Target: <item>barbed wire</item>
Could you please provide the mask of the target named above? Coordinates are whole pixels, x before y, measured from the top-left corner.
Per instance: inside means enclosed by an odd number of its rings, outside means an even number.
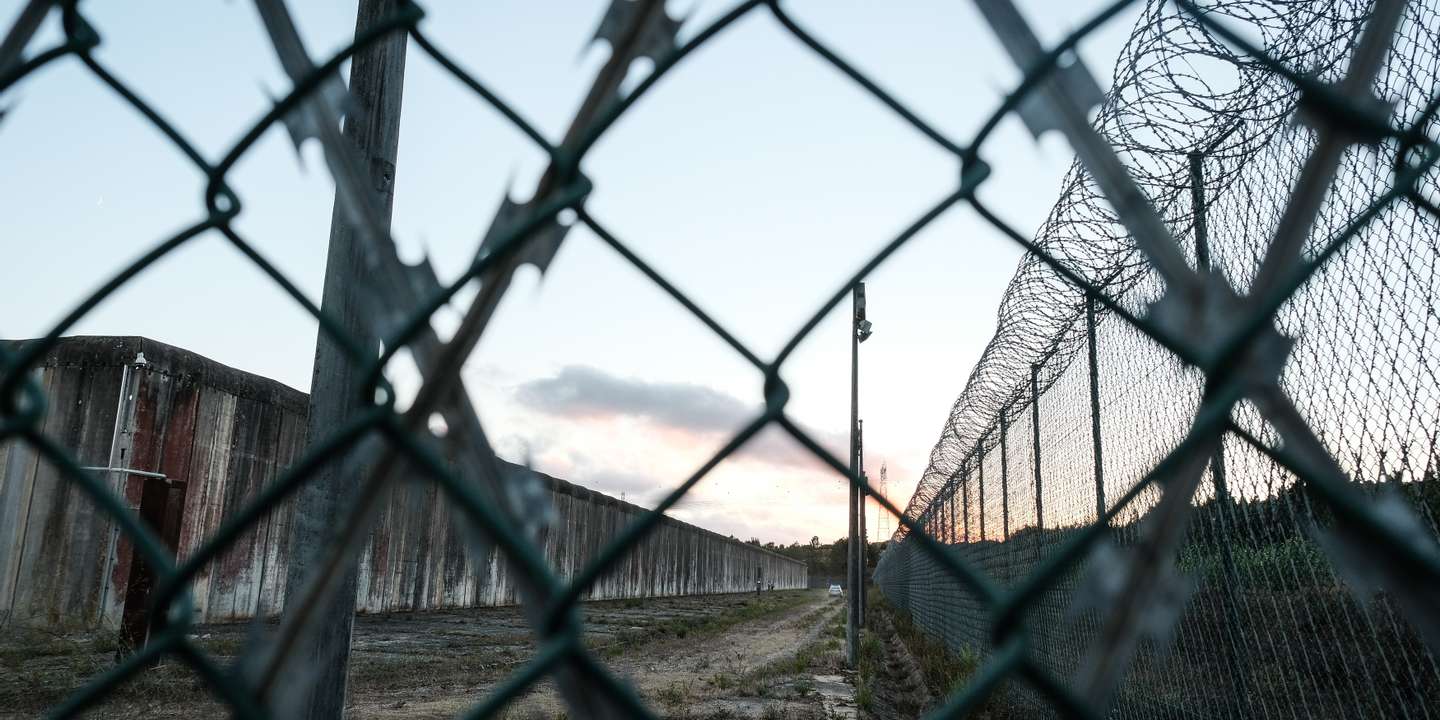
[[[1128,73],[1147,81],[1120,82],[1100,116],[1101,140],[1084,114],[1091,102],[1072,48],[1133,2],[1114,2],[1054,48],[1043,48],[1007,0],[977,2],[1027,75],[967,146],[943,135],[810,33],[775,0],[742,2],[682,43],[659,0],[616,0],[601,27],[613,51],[562,142],[553,145],[506,102],[424,35],[420,6],[396,0],[393,13],[359,29],[353,43],[321,63],[308,58],[282,0],[256,0],[292,88],[215,162],[93,55],[102,38],[74,0],[58,2],[64,41],[25,57],[23,52],[53,3],[31,0],[0,46],[0,94],[52,62],[74,58],[146,119],[208,179],[201,218],[117,272],[36,342],[0,357],[0,440],[25,443],[85,493],[121,530],[160,578],[152,615],[164,620],[145,647],[82,688],[54,712],[63,718],[81,713],[165,654],[182,660],[241,718],[286,713],[282,680],[295,661],[294,640],[369,526],[374,503],[402,468],[444,489],[477,542],[496,547],[517,578],[538,654],[467,713],[488,718],[543,678],[553,678],[576,717],[651,716],[633,691],[584,648],[576,603],[588,587],[631,550],[698,481],[765,427],[774,423],[869,496],[875,491],[789,417],[781,368],[798,346],[859,282],[940,215],[965,202],[1036,257],[1022,269],[1002,311],[1002,331],[977,370],[958,409],[908,514],[878,496],[876,502],[900,518],[902,542],[879,568],[883,581],[899,578],[899,554],[925,561],[973,598],[976,612],[958,619],[973,627],[983,615],[994,635],[987,663],[938,713],[962,715],[987,699],[1002,679],[1024,681],[1055,710],[1078,718],[1103,716],[1155,607],[1165,607],[1166,571],[1202,468],[1224,432],[1298,476],[1335,517],[1335,558],[1383,546],[1386,561],[1375,568],[1412,622],[1434,621],[1432,594],[1440,571],[1432,539],[1408,536],[1410,517],[1356,497],[1304,421],[1316,411],[1309,399],[1297,411],[1268,374],[1288,346],[1271,328],[1271,316],[1318,268],[1291,258],[1291,234],[1310,230],[1317,191],[1296,192],[1288,201],[1296,216],[1270,243],[1217,252],[1219,268],[1264,256],[1262,282],[1243,300],[1220,275],[1192,271],[1171,237],[1185,185],[1175,182],[1175,166],[1186,153],[1231,133],[1212,153],[1232,153],[1230,174],[1243,178],[1247,156],[1265,149],[1298,103],[1314,121],[1315,149],[1301,179],[1325,189],[1333,172],[1327,157],[1356,139],[1380,142],[1388,161],[1370,163],[1379,182],[1344,208],[1326,207],[1312,246],[1357,217],[1324,251],[1326,260],[1364,241],[1363,228],[1391,217],[1398,203],[1427,204],[1437,157],[1430,83],[1381,85],[1425,106],[1382,118],[1367,99],[1375,64],[1388,53],[1395,2],[1382,2],[1377,15],[1359,2],[1308,12],[1300,2],[1267,12],[1260,4],[1145,5],[1144,24],[1127,45]],[[841,283],[773,359],[763,360],[644,261],[584,205],[594,183],[580,169],[587,152],[633,104],[689,55],[743,17],[764,10],[787,32],[960,163],[959,183]],[[116,290],[189,241],[218,233],[319,322],[323,336],[366,372],[365,401],[351,421],[331,431],[183,562],[177,563],[119,497],[41,429],[47,397],[29,372],[67,330]],[[764,409],[691,476],[614,538],[571,578],[558,577],[537,551],[524,478],[503,474],[457,376],[519,264],[545,264],[565,236],[557,217],[566,210],[754,367],[764,378]],[[1128,512],[1152,501],[1160,520],[1130,534],[1133,556],[1107,566],[1122,579],[1082,682],[1072,689],[1043,646],[1029,643],[1024,614],[1098,546],[1101,525],[1082,526],[1039,563],[999,585],[990,567],[942,546],[926,508],[976,444],[1003,442],[985,431],[996,420],[1022,434],[1024,401],[1055,385],[1077,350],[1078,307],[1086,296],[1107,308],[1106,329],[1129,324],[1179,359],[1154,371],[1207,382],[1190,407],[1179,397],[1163,398],[1185,440],[1156,441],[1154,457],[1129,458],[1144,474],[1113,500]],[[532,202],[503,206],[468,270],[449,285],[399,261],[384,217],[339,129],[335,71],[356,54],[402,35],[519,130],[551,159]],[[228,172],[275,123],[284,123],[296,138],[318,137],[337,187],[338,216],[354,230],[374,279],[366,319],[387,350],[377,359],[333,317],[313,304],[233,227],[243,202],[227,183]],[[223,667],[188,636],[194,622],[189,580],[238,536],[313,480],[318,469],[341,460],[369,470],[294,612],[287,610],[275,643],[246,647],[239,674]],[[997,219],[976,195],[991,172],[982,152],[997,123],[1016,112],[1037,132],[1039,119],[1066,134],[1089,174],[1073,171],[1066,187],[1075,200],[1051,216],[1038,246]],[[425,382],[409,407],[399,411],[384,375],[388,361],[403,348],[413,353]],[[430,325],[432,314],[476,281],[481,287],[456,331],[443,339]],[[1433,46],[1433,12],[1411,8],[1395,56]],[[1203,56],[1237,68],[1232,87],[1215,89],[1211,67],[1152,74],[1140,61],[1195,62]],[[1232,52],[1244,39],[1216,41],[1221,17],[1245,21],[1267,49]],[[653,71],[626,94],[617,85],[639,56],[655,60]],[[446,419],[446,438],[432,436],[426,421],[437,411]],[[1334,79],[1350,56],[1362,57],[1334,87],[1307,78]],[[1187,116],[1169,97],[1209,99]],[[1237,130],[1203,115],[1208,106],[1219,116],[1246,119]],[[1053,487],[1034,496],[1036,525],[1049,501]],[[1282,330],[1297,329],[1288,305],[1280,314]],[[1400,589],[1391,581],[1403,571],[1414,583]],[[1279,188],[1273,177],[1259,177],[1260,187]]]

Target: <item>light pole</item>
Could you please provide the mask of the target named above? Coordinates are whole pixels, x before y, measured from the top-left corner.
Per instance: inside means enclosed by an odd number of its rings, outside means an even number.
[[[848,608],[847,619],[847,661],[852,668],[857,665],[858,634],[861,622],[860,612],[861,572],[863,558],[859,540],[859,511],[861,494],[857,485],[851,482],[848,507],[849,521],[849,533],[847,563]],[[852,295],[852,361],[850,447],[850,468],[853,475],[859,476],[858,360],[858,345],[872,335],[872,325],[865,317],[865,297],[864,282],[856,283]]]
[[[859,623],[862,628],[865,623],[867,600],[864,585],[868,563],[868,530],[866,517],[868,496],[864,491],[859,494],[858,514],[859,534],[860,541],[857,553],[857,560],[859,568],[858,574],[861,592],[857,593],[857,602],[859,606]],[[865,462],[863,428],[863,417],[858,422],[857,436],[858,456],[858,461],[856,465],[859,469],[859,474],[868,486],[868,475],[865,471]]]

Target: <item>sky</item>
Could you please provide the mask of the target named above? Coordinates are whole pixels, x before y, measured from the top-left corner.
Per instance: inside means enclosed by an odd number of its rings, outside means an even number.
[[[589,212],[763,358],[772,358],[848,275],[957,185],[958,163],[803,46],[764,10],[749,15],[671,72],[597,144],[582,166],[595,185]],[[522,268],[462,376],[501,456],[644,506],[683,481],[759,411],[761,375],[592,234],[577,227],[545,274]],[[52,64],[0,96],[0,249],[0,338],[40,336],[124,264],[203,215],[204,178],[143,119],[72,58]],[[993,331],[999,300],[1021,257],[1018,248],[962,205],[945,213],[866,280],[874,337],[862,346],[860,398],[869,476],[887,465],[890,500],[904,507],[966,378]],[[443,280],[468,263],[503,197],[526,200],[544,168],[544,157],[521,134],[411,44],[406,69],[393,229],[403,260],[431,259]],[[142,3],[88,3],[84,10],[103,38],[95,55],[216,160],[289,88],[252,4],[235,0],[150,0]],[[78,324],[75,334],[143,335],[308,390],[316,335],[315,322],[216,233],[198,238],[127,285]],[[951,138],[964,144],[1020,76],[969,2],[786,2],[801,24]],[[607,4],[602,0],[429,0],[424,28],[432,40],[557,142],[609,49],[590,40]],[[671,514],[722,533],[783,543],[838,539],[845,534],[845,484],[785,435],[768,431],[709,475]],[[334,187],[315,146],[296,147],[277,125],[236,166],[229,180],[245,204],[235,228],[319,304]],[[784,366],[792,416],[843,459],[849,413],[848,301],[829,314]],[[1053,134],[1036,143],[1014,117],[1003,122],[984,155],[996,171],[979,195],[1022,231],[1035,229],[1054,202],[1073,153]],[[355,1],[307,0],[289,4],[312,57],[328,57],[353,35]],[[1018,1],[1044,42],[1055,42],[1103,7],[1099,2]],[[1080,54],[1104,88],[1136,13],[1132,8],[1082,45]],[[733,2],[670,2],[686,40]],[[59,41],[59,19],[51,17],[27,53]],[[0,0],[0,22],[19,13],[20,0]],[[877,539],[883,526],[873,509],[868,526]],[[403,383],[409,370],[397,363],[391,376]]]

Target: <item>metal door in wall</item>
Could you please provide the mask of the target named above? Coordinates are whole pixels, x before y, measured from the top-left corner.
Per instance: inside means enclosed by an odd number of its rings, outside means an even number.
[[[140,485],[138,512],[141,518],[159,537],[172,556],[177,550],[186,492],[186,483],[169,478],[144,475],[133,475],[128,482]],[[120,637],[120,652],[128,652],[142,647],[152,630],[159,630],[161,626],[151,627],[148,611],[151,592],[155,588],[156,573],[147,561],[130,547],[129,569],[122,614]],[[157,620],[163,624],[163,616]]]

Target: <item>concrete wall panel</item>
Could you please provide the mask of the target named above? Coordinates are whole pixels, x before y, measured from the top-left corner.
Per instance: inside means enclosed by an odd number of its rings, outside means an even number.
[[[178,518],[171,541],[180,559],[189,557],[302,455],[306,439],[306,396],[280,384],[235,370],[173,347],[140,338],[66,338],[47,356],[40,371],[50,405],[43,432],[73,452],[82,465],[106,467],[115,437],[117,409],[125,408],[115,465],[167,475],[163,488],[140,476],[114,474],[115,488],[134,506],[154,502],[150,516]],[[11,443],[0,448],[0,613],[43,624],[117,622],[134,569],[132,547],[122,538],[110,549],[113,527],[78,490],[27,448]],[[509,568],[493,549],[473,543],[450,499],[432,482],[405,482],[383,502],[359,558],[358,607],[364,613],[513,603],[519,600]],[[653,531],[582,594],[584,600],[752,591],[757,578],[778,588],[804,588],[808,579],[804,563],[666,517]],[[198,572],[191,587],[201,621],[223,621],[276,614],[283,607],[291,506],[282,504]],[[539,534],[543,556],[563,579],[571,579],[645,510],[543,474],[556,521]],[[128,407],[119,402],[128,371],[134,400]]]

